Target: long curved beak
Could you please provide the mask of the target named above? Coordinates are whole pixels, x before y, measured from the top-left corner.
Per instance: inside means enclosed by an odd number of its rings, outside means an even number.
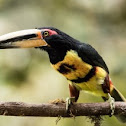
[[[0,36],[0,49],[15,48],[29,48],[36,47],[47,46],[47,44],[43,38],[41,34],[41,30],[37,29],[29,29],[27,30],[23,30],[15,32],[10,33]]]

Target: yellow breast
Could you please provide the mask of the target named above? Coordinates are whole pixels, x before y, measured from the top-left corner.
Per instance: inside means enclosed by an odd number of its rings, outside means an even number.
[[[82,78],[85,77],[92,67],[92,66],[88,64],[83,61],[82,60],[78,55],[77,52],[76,52],[72,50],[71,50],[67,52],[66,56],[65,56],[63,61],[61,61],[54,65],[51,66],[58,71],[59,71],[60,67],[64,64],[68,64],[63,66],[66,67],[64,68],[70,72],[62,72],[62,73],[66,78],[70,80],[75,79],[79,78],[78,77]],[[72,67],[73,67],[73,69],[69,67],[66,66],[68,65]]]

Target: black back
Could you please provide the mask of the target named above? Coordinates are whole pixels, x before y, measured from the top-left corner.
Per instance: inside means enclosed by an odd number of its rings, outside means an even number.
[[[107,66],[103,59],[98,53],[92,46],[88,44],[82,43],[83,44],[79,45],[78,50],[77,49],[78,54],[82,59],[83,61],[93,66],[98,66],[106,70],[106,72],[110,73],[109,72],[108,67]]]

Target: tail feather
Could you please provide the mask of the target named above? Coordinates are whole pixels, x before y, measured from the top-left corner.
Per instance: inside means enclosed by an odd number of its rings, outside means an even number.
[[[126,100],[122,94],[114,87],[114,88],[110,94],[111,94],[111,96],[116,100],[114,101],[119,101],[126,102]],[[118,120],[124,123],[126,123],[126,116],[122,115],[115,115]]]
[[[114,87],[115,88],[111,91],[110,95],[116,100],[114,101],[121,101],[126,102],[126,100],[124,96],[118,91],[120,90],[118,90]]]

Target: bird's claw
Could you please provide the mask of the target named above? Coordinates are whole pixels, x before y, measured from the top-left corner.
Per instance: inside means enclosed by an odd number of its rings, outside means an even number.
[[[75,102],[75,97],[70,97],[66,98],[66,111],[69,112],[70,105],[74,102]]]
[[[110,112],[110,117],[114,115],[115,107],[115,99],[112,97],[111,96],[108,92],[108,97],[109,97],[108,101],[110,105],[111,113]]]
[[[65,103],[66,102],[62,99],[57,99],[50,101],[50,103],[55,104],[61,103]]]

